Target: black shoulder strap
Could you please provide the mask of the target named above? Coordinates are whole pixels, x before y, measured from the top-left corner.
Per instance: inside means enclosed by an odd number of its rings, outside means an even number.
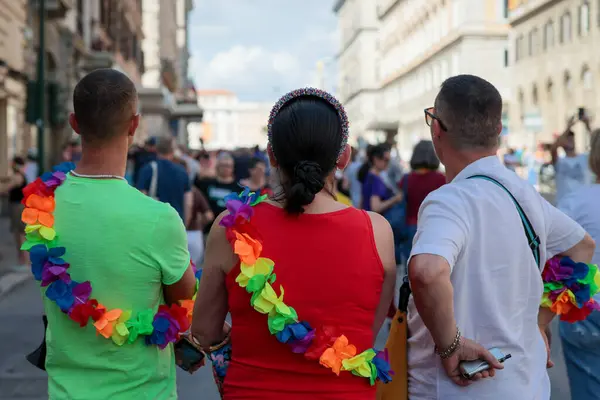
[[[524,211],[516,199],[512,194],[505,186],[495,179],[485,175],[474,175],[467,178],[468,179],[483,179],[491,182],[502,188],[510,197],[515,205],[517,209],[523,225],[530,249],[531,249],[537,265],[541,268],[540,261],[540,240]]]

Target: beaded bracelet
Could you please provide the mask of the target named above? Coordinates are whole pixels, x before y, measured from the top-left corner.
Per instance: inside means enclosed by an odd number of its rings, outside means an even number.
[[[459,329],[457,327],[457,332],[453,341],[452,344],[445,349],[441,350],[439,348],[436,344],[435,349],[435,353],[443,360],[447,359],[453,355],[459,347],[460,345],[461,337],[461,333]]]

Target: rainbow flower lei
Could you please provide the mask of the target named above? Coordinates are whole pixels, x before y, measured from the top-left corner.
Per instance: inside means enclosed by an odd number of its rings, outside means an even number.
[[[594,295],[600,292],[600,274],[596,265],[574,262],[571,258],[556,256],[546,262],[542,275],[544,283],[544,290],[541,305],[551,309],[555,314],[559,315],[561,320],[572,323],[586,319],[591,312],[600,310],[600,305],[593,299]]]
[[[305,358],[318,361],[322,366],[329,368],[337,375],[346,370],[357,376],[369,379],[372,386],[378,379],[387,384],[391,379],[391,372],[387,352],[369,349],[359,353],[354,345],[350,344],[348,338],[331,327],[313,328],[308,322],[299,320],[297,312],[284,302],[284,288],[280,286],[278,295],[273,285],[276,279],[274,272],[274,261],[261,256],[263,246],[258,233],[249,222],[254,212],[253,207],[267,198],[251,191],[247,187],[239,194],[233,193],[226,198],[226,206],[229,214],[222,218],[220,225],[226,228],[227,237],[232,245],[234,253],[239,257],[241,271],[236,280],[239,286],[252,295],[250,303],[257,312],[267,315],[268,330],[282,343],[287,344],[293,353],[303,354]]]
[[[131,310],[108,309],[97,300],[91,297],[93,287],[89,281],[79,282],[72,279],[68,271],[70,265],[63,257],[68,254],[66,248],[58,246],[58,235],[54,228],[55,191],[66,179],[67,174],[76,167],[71,163],[63,163],[53,168],[52,172],[47,172],[23,189],[24,197],[22,202],[26,207],[22,214],[22,220],[26,225],[26,240],[21,249],[30,252],[32,272],[36,280],[41,282],[41,286],[46,288],[45,296],[51,300],[66,314],[83,328],[92,320],[97,334],[111,340],[118,346],[135,342],[138,338],[143,337],[147,345],[155,345],[162,349],[179,340],[181,334],[188,330],[191,323],[194,299],[181,301],[180,304],[161,305],[156,313],[150,309],[140,311],[134,315]],[[202,270],[195,270],[197,286]]]

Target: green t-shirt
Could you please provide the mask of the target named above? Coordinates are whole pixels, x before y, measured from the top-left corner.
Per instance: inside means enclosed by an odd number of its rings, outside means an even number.
[[[56,191],[55,227],[58,237],[58,245],[66,248],[65,260],[70,264],[69,271],[73,279],[79,282],[89,280],[92,285],[92,296],[108,309],[118,308],[136,313],[149,308],[155,311],[164,303],[163,285],[170,285],[179,281],[188,267],[190,258],[187,248],[186,232],[178,213],[168,205],[151,199],[123,181],[80,178],[70,175]],[[45,310],[48,318],[46,367],[49,379],[49,399],[117,400],[177,399],[173,345],[161,350],[156,346],[147,346],[141,337],[135,343],[118,346],[112,341],[96,334],[92,319],[84,329],[59,310],[57,305],[43,295]]]

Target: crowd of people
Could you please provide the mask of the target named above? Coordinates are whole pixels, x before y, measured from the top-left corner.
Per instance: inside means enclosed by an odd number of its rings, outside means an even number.
[[[597,305],[599,253],[593,240],[600,240],[599,182],[571,187],[555,208],[529,183],[507,168],[497,155],[503,103],[497,88],[477,76],[461,75],[445,80],[433,105],[423,113],[432,138],[417,143],[405,172],[392,142],[359,149],[349,147],[349,124],[343,107],[331,94],[312,88],[289,92],[276,103],[268,121],[268,148],[213,152],[185,150],[168,137],[151,138],[140,148],[131,148],[139,121],[136,87],[122,72],[101,68],[85,76],[75,87],[70,125],[82,139],[71,160],[28,184],[25,160],[15,160],[13,179],[5,186],[16,205],[14,225],[28,233],[16,230],[30,255],[34,277],[41,282],[47,322],[43,366],[48,373],[50,398],[99,399],[176,399],[176,364],[192,372],[211,359],[217,384],[224,399],[375,399],[383,384],[403,381],[393,399],[550,399],[550,323],[558,313],[573,399],[596,399],[600,385],[593,372],[599,364],[600,316]],[[376,335],[395,312],[399,264],[409,280],[408,337],[403,345],[382,353],[373,348]],[[600,176],[600,132],[592,132],[591,150],[586,159],[596,176]],[[392,375],[387,361],[404,358],[409,369]],[[558,175],[567,173],[574,162],[557,157],[554,162]],[[486,367],[466,374],[464,361],[486,361]],[[556,145],[574,159],[568,132]],[[499,359],[491,347],[511,356]]]

